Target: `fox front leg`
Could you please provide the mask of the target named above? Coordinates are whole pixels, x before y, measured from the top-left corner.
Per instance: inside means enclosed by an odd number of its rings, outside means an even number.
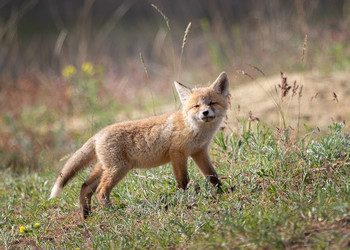
[[[207,150],[200,150],[191,156],[200,170],[203,176],[211,183],[215,186],[219,187],[220,188],[222,184],[218,178],[218,176],[210,160]]]

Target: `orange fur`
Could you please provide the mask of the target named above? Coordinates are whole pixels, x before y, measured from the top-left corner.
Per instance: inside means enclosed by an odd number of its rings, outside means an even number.
[[[82,217],[86,218],[91,212],[91,197],[96,190],[98,201],[102,204],[108,204],[110,193],[115,185],[133,168],[152,168],[171,162],[176,180],[179,188],[186,189],[188,182],[187,161],[188,157],[192,157],[203,175],[208,181],[217,186],[221,184],[213,167],[208,154],[208,147],[223,118],[226,114],[228,103],[227,99],[229,83],[225,73],[221,73],[214,83],[207,87],[195,89],[191,89],[179,83],[174,82],[184,108],[179,111],[136,121],[128,121],[111,125],[101,130],[91,138],[67,161],[55,183],[50,198],[56,197],[63,188],[67,181],[73,177],[75,173],[84,167],[93,160],[97,162],[91,175],[81,188],[80,200]]]

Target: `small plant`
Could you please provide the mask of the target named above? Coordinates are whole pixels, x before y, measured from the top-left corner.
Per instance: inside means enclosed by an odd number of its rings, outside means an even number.
[[[71,85],[68,87],[67,94],[70,100],[71,100],[70,113],[73,113],[73,109],[78,109],[74,111],[81,112],[86,109],[90,110],[92,112],[96,112],[101,105],[101,101],[98,94],[99,89],[104,78],[104,71],[101,66],[95,65],[90,62],[84,62],[78,71],[73,65],[67,65],[62,71],[62,75]]]
[[[311,165],[315,164],[317,166],[321,166],[330,162],[334,162],[337,159],[341,159],[346,162],[350,157],[350,134],[344,134],[343,130],[345,126],[344,123],[334,123],[329,126],[329,133],[320,140],[322,141],[312,141],[307,150],[307,155]]]

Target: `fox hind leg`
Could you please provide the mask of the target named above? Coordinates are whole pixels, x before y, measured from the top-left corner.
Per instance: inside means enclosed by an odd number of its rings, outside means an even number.
[[[110,200],[109,197],[111,192],[115,185],[116,185],[124,178],[131,168],[123,163],[123,166],[121,166],[105,169],[104,170],[101,177],[99,184],[97,188],[97,198],[100,204],[106,205],[110,204]]]
[[[83,219],[85,219],[90,215],[91,211],[91,198],[93,194],[96,190],[98,185],[99,184],[102,173],[102,167],[101,163],[97,162],[95,166],[93,171],[90,176],[83,184],[81,188],[80,197],[80,205],[81,215]]]

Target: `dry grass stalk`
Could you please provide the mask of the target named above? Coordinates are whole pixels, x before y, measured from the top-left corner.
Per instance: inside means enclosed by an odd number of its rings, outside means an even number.
[[[255,80],[251,75],[246,72],[242,70],[237,70],[237,73],[239,73],[243,75],[248,76],[251,80],[255,81]]]
[[[140,55],[140,59],[142,64],[144,68],[144,70],[146,74],[147,78],[149,78],[149,77],[146,65],[145,64],[144,59],[142,55],[142,53],[138,54]]]
[[[292,87],[288,85],[287,79],[288,78],[283,76],[283,72],[281,72],[281,76],[282,82],[281,86],[280,83],[278,86],[281,90],[281,98],[283,101],[283,98],[287,96],[289,91]]]
[[[261,120],[257,117],[253,116],[253,115],[252,111],[249,111],[248,115],[249,113],[249,121],[253,121],[252,122],[256,121],[260,121]]]
[[[335,100],[338,104],[339,102],[339,101],[336,93],[334,91],[333,93],[333,100]]]
[[[182,45],[181,50],[181,57],[182,57],[184,49],[187,39],[187,37],[189,33],[191,25],[191,23],[190,21],[185,31]]]
[[[311,97],[311,101],[314,99],[316,99],[319,93],[317,92]]]
[[[303,89],[303,85],[301,85],[299,89],[298,98],[298,114],[297,129],[297,134],[298,136],[300,126],[301,118],[301,100]]]
[[[260,73],[265,77],[265,75],[263,71],[259,68],[258,67],[251,64],[246,64],[251,67]]]
[[[152,4],[150,5],[162,16],[166,23],[168,30],[171,31],[169,21],[169,19],[156,5]]]
[[[307,34],[305,34],[303,45],[302,50],[302,56],[301,61],[303,62],[305,58],[306,53],[307,41]]]
[[[151,180],[163,181],[160,179],[155,177],[149,176],[147,176],[139,175],[135,169],[132,169],[133,172],[136,177],[140,178],[153,179]]]
[[[182,68],[181,66],[183,54],[187,39],[187,37],[189,33],[191,25],[191,22],[189,22],[189,23],[184,33],[184,34],[181,50],[179,65],[179,75],[181,74]]]
[[[303,97],[302,96],[303,89],[303,85],[301,85],[299,91],[299,98]]]
[[[295,82],[297,81],[294,81],[292,91],[292,96],[295,96],[297,93],[297,89],[298,91],[299,85]]]

